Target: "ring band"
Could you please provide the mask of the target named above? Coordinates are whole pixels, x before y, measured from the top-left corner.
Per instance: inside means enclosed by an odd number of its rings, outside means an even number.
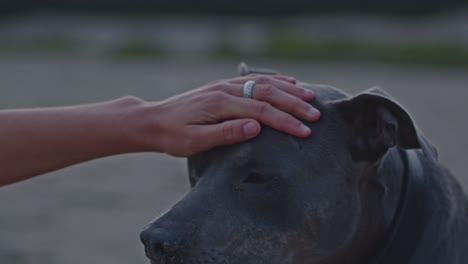
[[[253,98],[253,89],[256,83],[252,80],[248,80],[244,85],[243,90],[243,97],[246,98]]]

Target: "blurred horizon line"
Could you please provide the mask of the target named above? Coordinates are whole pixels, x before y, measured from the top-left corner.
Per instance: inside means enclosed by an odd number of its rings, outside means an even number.
[[[100,58],[126,60],[158,60],[170,58],[200,58],[243,60],[247,58],[265,58],[295,61],[325,61],[338,62],[357,61],[404,65],[421,65],[459,67],[468,67],[468,16],[468,9],[436,16],[412,18],[393,18],[364,15],[327,15],[312,17],[300,16],[269,19],[258,17],[246,19],[237,19],[229,17],[191,17],[181,16],[137,17],[99,16],[85,14],[77,14],[72,16],[61,14],[41,14],[11,17],[0,21],[0,54],[29,55],[42,54],[90,56]]]

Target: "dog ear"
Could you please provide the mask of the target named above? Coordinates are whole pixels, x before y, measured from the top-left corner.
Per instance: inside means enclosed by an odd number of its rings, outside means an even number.
[[[338,109],[342,114],[350,129],[348,134],[352,156],[356,160],[377,161],[386,153],[388,149],[395,146],[404,149],[421,149],[427,158],[433,160],[437,160],[437,151],[435,147],[431,145],[418,129],[407,111],[382,90],[374,88],[351,98],[337,103]]]

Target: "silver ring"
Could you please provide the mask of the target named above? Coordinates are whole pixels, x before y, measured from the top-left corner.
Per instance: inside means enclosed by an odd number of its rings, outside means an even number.
[[[246,98],[253,98],[253,89],[256,83],[256,82],[252,80],[248,80],[244,85],[243,90],[243,97]]]

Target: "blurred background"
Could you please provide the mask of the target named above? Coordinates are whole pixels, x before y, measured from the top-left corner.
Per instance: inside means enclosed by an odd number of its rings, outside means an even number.
[[[245,60],[249,65],[276,69],[307,82],[331,84],[350,93],[357,93],[376,85],[381,86],[409,109],[419,126],[439,149],[441,159],[467,187],[468,177],[463,167],[468,163],[467,123],[468,75],[468,6],[462,0],[363,1],[330,0],[326,1],[229,1],[225,0],[195,1],[178,0],[174,1],[111,0],[91,1],[53,1],[14,0],[0,2],[0,108],[42,107],[84,103],[111,99],[125,95],[135,95],[147,100],[160,100],[217,79],[237,76],[237,63]],[[111,157],[89,162],[48,174],[33,180],[0,188],[0,263],[10,264],[107,263],[147,263],[138,236],[144,225],[167,209],[189,190],[184,159],[178,159],[159,154],[147,153]]]

